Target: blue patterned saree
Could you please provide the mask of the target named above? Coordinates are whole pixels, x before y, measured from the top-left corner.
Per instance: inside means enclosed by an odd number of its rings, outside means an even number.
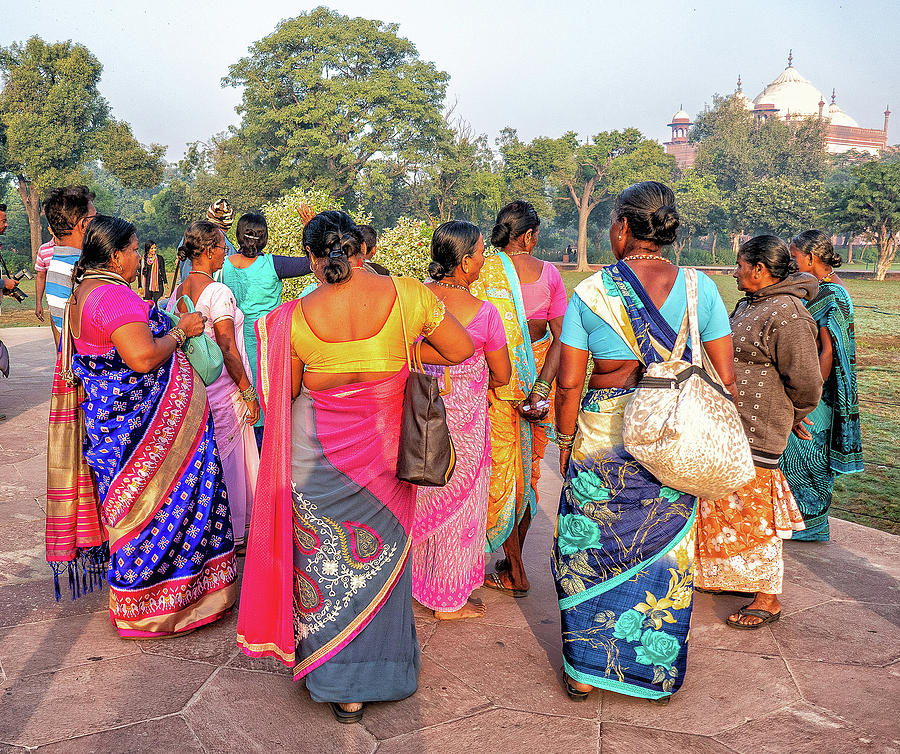
[[[820,328],[825,327],[831,336],[833,359],[832,372],[824,382],[822,400],[807,418],[814,423],[808,429],[814,438],[810,441],[797,438],[792,432],[780,462],[780,466],[802,513],[806,529],[793,533],[793,540],[820,541],[829,539],[828,517],[836,474],[863,472],[860,419],[859,415],[853,311],[852,301],[846,290],[836,283],[821,283],[818,296],[806,306]]]
[[[663,486],[624,449],[622,437],[623,413],[632,391],[618,388],[589,389],[582,401],[575,443],[561,495],[551,565],[559,599],[565,673],[575,681],[611,691],[651,699],[668,696],[680,687],[685,673],[693,591],[694,521],[697,498]],[[644,364],[663,360],[674,345],[677,334],[659,312],[628,265],[621,263],[604,268],[575,289],[582,301],[616,331]]]

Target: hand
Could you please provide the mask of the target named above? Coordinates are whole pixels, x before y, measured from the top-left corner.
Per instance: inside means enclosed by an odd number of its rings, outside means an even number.
[[[807,418],[804,418],[801,422],[796,425],[793,430],[794,434],[799,438],[805,440],[813,440],[811,433],[803,425],[812,426],[813,422]]]
[[[308,224],[309,222],[316,214],[310,206],[304,202],[300,206],[299,213],[302,221],[304,225]]]
[[[9,278],[3,278],[3,288],[4,292],[9,292],[13,290],[16,286],[16,280]]]
[[[533,393],[525,400],[521,403],[518,409],[520,414],[529,421],[540,421],[548,415],[549,411],[549,400]]]
[[[36,301],[35,308],[35,315],[38,320],[42,322],[44,321],[44,314],[42,305],[42,301]]]
[[[249,425],[255,425],[259,418],[260,412],[260,405],[258,400],[251,401],[245,401],[247,408],[247,413],[245,416],[245,422]]]
[[[204,326],[207,318],[198,312],[194,312],[182,315],[178,321],[178,327],[183,331],[187,337],[193,337],[204,332]]]
[[[559,461],[561,475],[565,478],[571,456],[572,450],[571,448],[560,448]]]

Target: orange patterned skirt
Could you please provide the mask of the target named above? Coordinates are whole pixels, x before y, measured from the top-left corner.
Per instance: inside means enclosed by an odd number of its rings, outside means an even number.
[[[699,588],[762,592],[772,594],[781,594],[783,573],[782,540],[790,538],[794,532],[805,528],[800,510],[780,469],[771,469],[756,467],[756,479],[725,498],[714,500],[701,499],[699,506],[695,576],[695,585]]]

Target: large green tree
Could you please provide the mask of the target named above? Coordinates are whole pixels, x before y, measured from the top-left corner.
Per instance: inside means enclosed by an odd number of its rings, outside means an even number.
[[[89,179],[88,165],[98,158],[123,186],[131,188],[158,184],[162,175],[164,147],[158,145],[142,146],[135,139],[128,124],[111,117],[109,106],[97,88],[103,67],[85,46],[71,42],[49,43],[35,36],[0,50],[0,77],[3,87],[0,93],[0,174],[12,176],[29,220],[33,260],[41,243],[40,204],[42,193],[55,186],[73,183],[87,183]]]
[[[875,238],[878,250],[874,279],[883,280],[897,253],[897,237],[900,232],[900,159],[892,155],[881,159],[854,164],[849,168],[850,178],[848,183],[833,186],[830,193],[830,206],[828,215],[838,227],[861,230],[870,234]]]
[[[442,107],[448,75],[420,58],[414,44],[398,35],[398,24],[345,16],[321,6],[311,11],[281,22],[273,33],[253,44],[249,55],[232,66],[222,84],[243,88],[243,98],[238,110],[242,120],[236,132],[237,146],[253,166],[271,175],[281,190],[304,182],[327,190],[350,203],[358,176],[372,159],[388,160],[401,167],[418,162],[421,154],[430,150],[443,131]]]
[[[676,196],[678,213],[681,221],[682,239],[676,245],[676,260],[680,263],[680,254],[686,242],[687,252],[691,250],[692,239],[702,235],[715,235],[719,225],[725,214],[725,205],[723,197],[713,177],[708,175],[701,176],[695,171],[689,171],[673,185],[673,190]],[[715,241],[713,247],[713,261],[715,264]]]
[[[544,175],[549,186],[562,201],[570,202],[577,213],[578,242],[577,270],[589,270],[587,253],[588,221],[591,214],[601,203],[606,202],[632,183],[643,180],[671,181],[675,167],[674,157],[666,154],[657,142],[643,137],[638,129],[628,128],[623,130],[601,132],[583,144],[573,131],[555,139],[538,136],[527,148],[536,172]]]
[[[806,203],[822,199],[822,185],[831,167],[825,148],[825,124],[816,117],[786,122],[778,118],[759,119],[746,109],[737,97],[724,98],[716,96],[712,107],[700,114],[691,132],[691,140],[699,144],[694,170],[700,175],[713,177],[728,208],[727,223],[735,252],[741,236],[759,227],[775,233],[786,213],[766,216],[761,207],[750,213],[743,204],[748,200],[765,202],[765,190],[775,191],[770,198],[776,204],[796,198],[805,206],[794,213],[797,218],[807,218]]]

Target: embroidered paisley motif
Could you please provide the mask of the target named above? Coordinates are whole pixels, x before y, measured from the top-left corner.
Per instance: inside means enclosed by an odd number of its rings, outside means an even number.
[[[349,556],[357,563],[362,564],[370,562],[379,556],[383,547],[382,539],[373,529],[361,523],[347,521],[342,523],[343,528],[349,536]]]
[[[295,569],[295,589],[296,601],[299,609],[306,614],[310,614],[315,613],[322,609],[324,602],[323,597],[317,585],[303,573]]]

